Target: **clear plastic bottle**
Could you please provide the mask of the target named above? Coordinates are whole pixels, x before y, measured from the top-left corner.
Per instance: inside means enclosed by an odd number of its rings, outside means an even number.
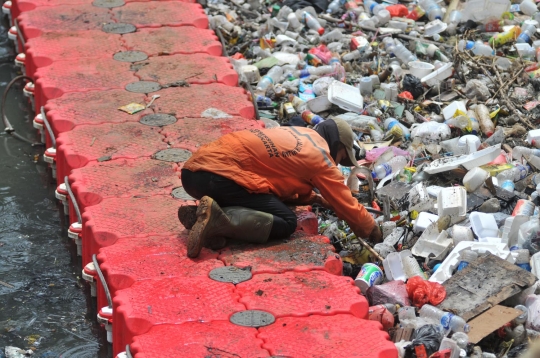
[[[319,35],[323,35],[325,31],[325,30],[320,24],[318,20],[312,15],[308,12],[304,11],[302,15],[302,21],[308,28],[316,31]]]
[[[467,333],[470,331],[470,327],[463,318],[455,315],[451,313],[443,311],[435,307],[428,304],[426,304],[419,310],[420,317],[430,321],[437,322],[442,325],[445,330],[450,330],[454,332],[462,332]]]
[[[507,180],[511,180],[512,182],[516,182],[525,178],[528,174],[529,170],[527,166],[525,166],[518,162],[514,162],[514,167],[510,169],[505,170],[501,172],[496,176],[499,183],[502,183]]]
[[[478,254],[475,251],[471,250],[463,250],[460,254],[460,262],[458,266],[457,271],[460,271],[467,267],[469,264],[478,258]]]
[[[462,51],[466,50],[470,50],[474,47],[475,43],[473,41],[467,40],[460,40],[458,43],[458,51],[462,52]]]
[[[467,116],[470,120],[471,128],[470,127],[470,132],[475,135],[479,133],[480,129],[479,123],[476,117],[476,112],[472,110],[468,110],[467,112]]]
[[[268,72],[265,76],[261,77],[261,79],[257,85],[257,90],[260,91],[264,91],[269,87],[274,84],[280,79],[283,74],[283,69],[279,66],[273,66]]]
[[[472,49],[473,54],[477,56],[480,56],[493,57],[495,54],[494,50],[488,45],[483,43],[482,41],[476,41]]]
[[[458,347],[462,349],[466,349],[469,342],[469,338],[467,334],[463,332],[457,332],[453,334],[451,338],[453,340],[457,343]]]
[[[384,46],[386,54],[393,54],[395,49],[395,42],[393,38],[391,37],[385,37],[382,42]]]
[[[443,13],[441,8],[436,1],[432,0],[420,0],[418,3],[425,11],[430,21],[433,21],[437,19],[442,19]]]
[[[391,174],[399,171],[404,168],[407,164],[407,159],[402,156],[396,156],[388,161],[388,162],[377,165],[372,173],[373,178],[378,179],[382,179]]]
[[[499,33],[490,38],[489,43],[491,45],[495,47],[498,47],[503,45],[509,42],[513,41],[519,36],[521,32],[521,28],[518,26],[513,26],[512,28],[505,32],[501,33]]]
[[[390,133],[400,137],[408,140],[410,137],[410,132],[408,128],[402,124],[396,119],[394,118],[390,117],[385,120],[384,124],[384,128]]]
[[[343,34],[340,30],[340,29],[337,28],[325,34],[320,38],[321,40],[322,41],[326,43],[335,41],[339,41],[343,38]]]
[[[488,108],[484,105],[482,104],[478,104],[480,105],[477,105],[475,110],[476,112],[481,131],[488,137],[490,137],[493,133],[495,129],[494,123],[493,122],[490,117],[490,113]]]
[[[462,13],[458,10],[453,10],[450,14],[448,21],[448,26],[446,30],[450,35],[454,35],[456,33],[456,29],[459,23],[462,21],[463,17]]]
[[[534,24],[525,22],[524,23],[521,28],[521,33],[518,37],[516,41],[518,43],[531,43],[531,39],[534,33],[536,33],[536,27]]]
[[[290,13],[287,17],[288,23],[289,21],[289,27],[291,27],[293,29],[297,29],[301,27],[302,25],[294,12],[292,13]]]
[[[512,149],[512,157],[517,160],[521,160],[521,158],[525,155],[529,155],[540,156],[540,149],[530,148],[519,146],[517,146]]]
[[[297,71],[296,71],[292,74],[297,78],[303,78],[307,77],[311,75],[320,76],[333,73],[335,71],[334,66],[328,65],[324,65],[326,66],[322,66],[316,67],[310,66],[305,69]]]
[[[407,64],[410,62],[417,60],[417,57],[410,52],[399,40],[395,39],[394,41],[395,43],[394,54],[402,63],[406,63]]]
[[[528,308],[523,305],[518,305],[514,307],[514,308],[523,312],[524,313],[517,317],[512,321],[515,325],[523,324],[527,321],[528,315]]]
[[[381,26],[385,25],[390,21],[391,17],[390,13],[388,10],[384,9],[380,10],[379,10],[375,16],[379,19],[379,26]]]
[[[383,4],[380,4],[373,0],[365,0],[364,3],[364,7],[365,11],[374,15],[377,15],[378,12],[386,8],[387,7]]]
[[[341,0],[332,0],[328,6],[326,12],[330,14],[334,14],[338,12],[341,8]]]

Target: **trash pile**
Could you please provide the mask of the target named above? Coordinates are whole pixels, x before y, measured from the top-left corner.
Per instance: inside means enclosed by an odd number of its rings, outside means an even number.
[[[368,244],[352,232],[332,211],[317,207],[320,233],[329,237],[344,261],[344,274],[352,277],[371,304],[370,319],[377,320],[387,329],[403,357],[518,357],[540,333],[540,223],[538,214],[540,183],[540,131],[538,127],[540,115],[540,12],[533,0],[512,3],[508,0],[476,0],[441,2],[424,0],[402,3],[392,0],[380,3],[373,0],[287,0],[283,2],[251,0],[205,0],[211,24],[257,108],[257,115],[267,126],[313,126],[330,118],[341,118],[350,124],[357,137],[357,158],[365,170],[341,167],[346,182],[355,197],[370,211],[382,229],[384,242]]]

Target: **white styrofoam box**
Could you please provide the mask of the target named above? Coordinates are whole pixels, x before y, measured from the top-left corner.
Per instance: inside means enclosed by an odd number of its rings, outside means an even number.
[[[473,232],[480,238],[489,238],[498,237],[499,230],[496,222],[492,215],[490,214],[478,212],[472,212],[469,217],[472,227]]]
[[[329,85],[328,92],[328,98],[331,103],[335,104],[344,109],[355,112],[361,112],[363,109],[363,99],[358,88],[344,83],[336,80]]]
[[[460,262],[460,252],[469,249],[481,254],[488,252],[512,263],[514,263],[514,259],[507,245],[501,243],[497,244],[480,242],[462,241],[456,245],[454,249],[450,253],[439,267],[430,278],[429,281],[441,283],[441,284],[452,276],[452,272],[456,269]]]

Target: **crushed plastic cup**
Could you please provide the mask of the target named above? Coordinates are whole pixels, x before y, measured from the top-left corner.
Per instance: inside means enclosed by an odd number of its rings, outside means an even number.
[[[470,194],[480,188],[490,175],[487,171],[479,167],[475,167],[467,173],[463,179],[463,183],[465,188]]]
[[[422,78],[426,76],[431,73],[434,69],[433,65],[429,63],[420,61],[412,61],[408,63],[408,64],[410,71],[411,74],[418,78]]]

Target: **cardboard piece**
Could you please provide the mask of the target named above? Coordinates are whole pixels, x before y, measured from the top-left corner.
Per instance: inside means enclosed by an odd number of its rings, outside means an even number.
[[[486,311],[508,298],[520,292],[535,283],[536,277],[531,273],[509,262],[491,254],[487,254],[469,264],[466,268],[458,272],[449,279],[443,284],[447,293],[446,299],[437,308],[447,311],[450,311],[460,316],[467,321]]]
[[[490,309],[475,318],[468,323],[470,327],[470,331],[468,334],[469,338],[469,342],[476,344],[488,335],[514,319],[524,312],[513,308],[497,305]]]

